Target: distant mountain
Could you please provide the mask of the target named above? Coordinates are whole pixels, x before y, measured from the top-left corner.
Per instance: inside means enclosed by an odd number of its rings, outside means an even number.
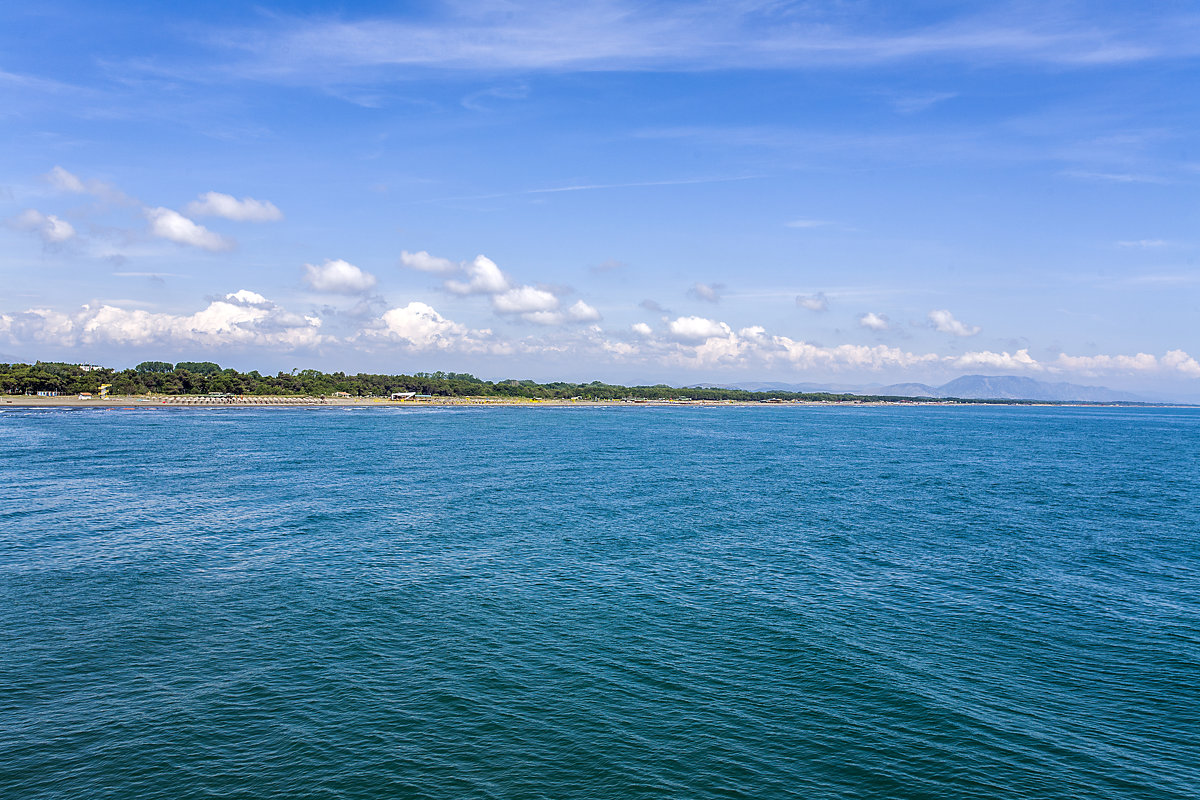
[[[961,377],[939,387],[940,396],[958,397],[973,399],[1015,399],[1049,401],[1120,402],[1144,402],[1145,398],[1129,393],[1096,386],[1085,386],[1062,382],[1045,382],[1026,377],[969,375]]]
[[[853,385],[814,383],[755,382],[751,381],[734,384],[699,384],[688,388],[737,389],[758,392],[795,392],[799,393],[824,392],[858,394],[869,394],[874,393],[879,384]]]
[[[920,383],[909,382],[873,388],[869,391],[860,392],[856,393],[909,397],[943,397],[939,388]]]
[[[1087,386],[1061,382],[1048,382],[1020,376],[995,376],[967,375],[937,387],[911,382],[888,385],[848,385],[809,383],[749,382],[732,385],[707,385],[713,388],[734,388],[752,391],[825,392],[907,397],[1020,400],[1067,402],[1155,402],[1149,399],[1132,393],[1095,386]]]

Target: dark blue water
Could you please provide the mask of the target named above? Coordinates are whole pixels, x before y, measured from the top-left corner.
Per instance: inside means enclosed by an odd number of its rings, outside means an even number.
[[[7,798],[1194,798],[1200,795],[1200,411],[1163,409],[755,408],[15,411],[0,413],[0,796]]]

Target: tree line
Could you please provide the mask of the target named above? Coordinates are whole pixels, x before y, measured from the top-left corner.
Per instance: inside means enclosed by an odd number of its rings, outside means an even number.
[[[664,384],[630,387],[594,381],[590,383],[553,382],[543,383],[527,380],[486,381],[467,373],[439,372],[404,375],[325,373],[311,368],[265,376],[257,371],[241,372],[210,362],[171,362],[145,361],[131,369],[85,368],[75,364],[39,361],[33,364],[0,364],[0,393],[13,395],[52,391],[62,394],[98,393],[102,385],[108,384],[111,395],[163,394],[170,395],[202,395],[214,393],[238,395],[327,396],[342,392],[358,397],[385,397],[398,392],[411,392],[438,397],[476,397],[603,400],[632,399],[660,400],[686,398],[706,400],[764,401],[769,399],[843,401],[907,398],[870,398],[848,394],[826,393],[758,392],[736,389],[673,387]]]

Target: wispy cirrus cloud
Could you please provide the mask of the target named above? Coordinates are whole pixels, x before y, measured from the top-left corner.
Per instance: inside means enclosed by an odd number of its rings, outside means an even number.
[[[823,312],[828,311],[829,306],[827,297],[824,292],[818,292],[811,295],[800,295],[796,296],[795,301],[798,307],[815,312]]]
[[[723,293],[726,288],[724,284],[709,284],[697,282],[690,287],[687,293],[689,297],[711,303],[719,303]]]
[[[1108,25],[1088,24],[1074,8],[1052,4],[1038,12],[1000,5],[978,10],[948,11],[930,20],[883,32],[875,23],[874,9],[799,3],[698,3],[682,8],[617,0],[592,3],[446,4],[422,18],[377,15],[354,17],[275,17],[257,29],[222,32],[221,42],[243,50],[250,56],[238,69],[257,78],[294,79],[305,74],[314,78],[317,64],[326,78],[362,69],[432,67],[448,70],[521,71],[764,69],[874,65],[917,60],[965,61],[973,64],[1024,63],[1089,66],[1195,54],[1195,15],[1182,12],[1168,18],[1144,19],[1131,14],[1112,19]]]

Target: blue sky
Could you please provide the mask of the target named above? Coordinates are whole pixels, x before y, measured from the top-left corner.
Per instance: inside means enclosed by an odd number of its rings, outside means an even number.
[[[210,359],[243,369],[462,370],[493,378],[695,382],[745,380],[938,383],[964,373],[1019,374],[1200,398],[1200,223],[1199,4],[865,2],[192,4],[177,10],[158,3],[51,2],[4,7],[0,27],[0,355],[130,365],[144,359]]]

